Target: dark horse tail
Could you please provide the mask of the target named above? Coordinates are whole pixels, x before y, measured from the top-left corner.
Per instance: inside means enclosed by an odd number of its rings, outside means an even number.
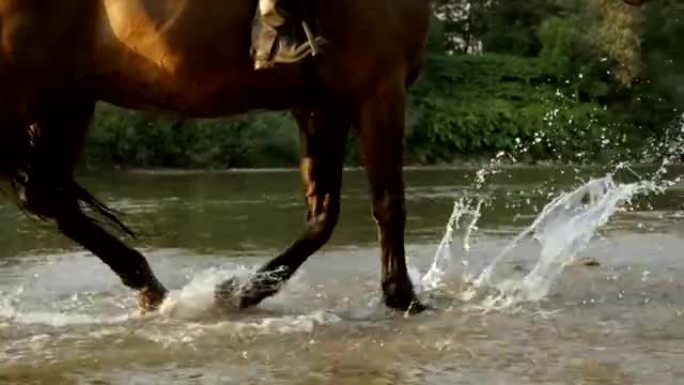
[[[60,162],[49,162],[51,158],[46,146],[41,146],[39,136],[28,127],[24,130],[16,131],[7,140],[0,144],[0,177],[9,181],[11,197],[22,211],[44,220],[51,219],[57,219],[58,213],[63,212],[69,208],[75,208],[82,211],[84,215],[92,221],[107,225],[122,233],[135,238],[135,233],[118,218],[119,214],[100,201],[74,180],[71,171],[75,165],[65,165]],[[66,167],[70,172],[65,172]]]
[[[119,213],[110,208],[96,198],[76,182],[72,180],[71,186],[73,190],[72,198],[96,213],[98,215],[104,218],[107,223],[113,226],[123,233],[135,238],[136,234],[118,218]],[[96,220],[95,218],[91,217],[91,220]]]

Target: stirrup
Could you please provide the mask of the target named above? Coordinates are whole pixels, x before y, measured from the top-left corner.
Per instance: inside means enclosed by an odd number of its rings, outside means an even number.
[[[305,34],[309,45],[311,49],[311,55],[315,57],[319,54],[321,50],[321,45],[325,42],[321,37],[315,38],[308,24],[305,20],[302,20],[301,25],[303,30]]]
[[[291,41],[292,36],[285,34],[275,34],[272,39],[268,53],[261,51],[254,52],[254,68],[257,70],[270,68],[278,64],[289,64],[298,62],[310,55],[314,57],[318,55],[322,52],[322,46],[327,42],[320,37],[315,37],[306,21],[302,21],[300,25],[303,30],[306,37],[306,42],[297,45]]]

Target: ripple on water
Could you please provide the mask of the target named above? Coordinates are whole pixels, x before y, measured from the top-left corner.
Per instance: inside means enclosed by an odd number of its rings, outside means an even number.
[[[116,384],[137,383],[257,383],[357,383],[361,379],[370,383],[440,384],[444,383],[539,383],[562,384],[564,379],[611,382],[642,378],[636,371],[668,364],[676,366],[683,349],[672,341],[683,337],[673,312],[684,309],[682,299],[661,297],[679,286],[669,278],[682,276],[676,271],[651,268],[644,282],[643,269],[627,269],[616,256],[597,269],[569,269],[564,272],[542,309],[530,307],[515,313],[485,313],[467,308],[453,295],[462,289],[457,276],[449,275],[436,313],[405,319],[398,315],[377,317],[378,302],[357,299],[352,307],[359,313],[368,308],[366,317],[353,317],[333,295],[352,296],[371,292],[376,285],[376,249],[336,250],[312,260],[284,295],[254,311],[226,315],[207,312],[212,284],[228,276],[246,274],[258,263],[241,265],[221,263],[220,256],[193,271],[184,270],[189,251],[154,251],[151,258],[173,285],[175,304],[162,313],[147,317],[129,317],[127,309],[110,310],[112,315],[105,318],[93,304],[133,303],[130,291],[111,289],[105,281],[94,296],[61,297],[63,302],[49,311],[60,318],[40,317],[28,322],[38,305],[16,319],[0,319],[6,326],[0,330],[0,338],[11,341],[0,346],[0,371],[19,378],[54,378],[56,383],[68,383],[76,378],[86,383],[97,381]],[[613,240],[617,246],[593,249],[598,253],[640,253],[633,245],[642,245],[652,235],[645,234]],[[98,262],[81,254],[62,258],[41,273],[45,277],[62,277],[48,274],[48,270]],[[409,250],[416,250],[412,265],[428,266],[433,246],[410,245]],[[473,257],[483,256],[481,252],[500,245],[500,239],[479,238],[471,251]],[[324,290],[329,299],[307,311],[303,305],[315,298],[319,281],[326,282]],[[677,245],[672,238],[653,258],[663,257]],[[348,284],[357,276],[367,277],[368,286]],[[25,290],[45,293],[51,286],[27,286]],[[654,378],[667,382],[668,372],[653,373]],[[81,291],[73,281],[69,283],[70,290]],[[620,290],[626,290],[624,300],[616,298]],[[69,310],[63,310],[72,298],[75,302]],[[329,271],[334,260],[341,268]],[[642,292],[653,299],[646,305]],[[84,277],[84,287],[89,287],[91,281]],[[581,301],[595,297],[595,303]],[[64,314],[73,316],[70,324]]]

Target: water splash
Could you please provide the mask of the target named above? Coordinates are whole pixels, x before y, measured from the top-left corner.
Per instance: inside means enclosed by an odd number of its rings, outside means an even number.
[[[4,293],[0,292],[0,320],[9,324],[38,325],[46,325],[56,327],[74,326],[99,325],[110,325],[123,323],[136,318],[136,314],[130,313],[109,316],[105,315],[94,315],[90,314],[48,310],[44,311],[26,311],[21,309],[20,305],[23,288],[19,288],[13,293]]]
[[[483,197],[462,197],[454,202],[452,213],[447,223],[444,235],[438,247],[433,263],[427,272],[422,277],[417,270],[409,268],[412,282],[416,282],[415,289],[417,294],[435,291],[443,285],[445,278],[452,266],[453,256],[462,250],[460,261],[464,274],[469,264],[467,256],[470,250],[471,235],[477,230],[477,223],[481,215],[482,208],[486,201]],[[515,158],[505,152],[501,151],[484,166],[475,173],[471,188],[477,191],[482,189],[485,185],[489,176],[499,174],[501,164],[508,160],[515,162]],[[460,242],[460,249],[455,243],[454,231],[464,228],[464,234]]]
[[[195,274],[189,282],[178,289],[172,290],[162,304],[158,312],[142,314],[135,310],[131,311],[124,305],[119,312],[116,302],[125,299],[130,301],[130,292],[123,291],[118,295],[109,294],[98,298],[81,298],[76,295],[62,301],[51,309],[38,311],[25,309],[21,307],[25,289],[20,287],[11,292],[0,292],[0,325],[30,325],[72,329],[91,325],[110,326],[130,325],[130,321],[157,320],[163,324],[167,321],[180,321],[178,330],[161,332],[156,328],[144,335],[154,340],[183,342],[187,340],[188,332],[187,327],[202,332],[213,329],[220,329],[227,333],[244,336],[258,334],[284,334],[311,331],[315,325],[327,325],[340,322],[341,318],[335,312],[327,310],[319,310],[299,315],[284,315],[247,319],[246,315],[238,314],[238,319],[225,320],[225,317],[212,318],[218,309],[215,305],[214,292],[216,285],[232,278],[238,280],[241,285],[249,281],[255,274],[255,268],[241,265],[220,268],[212,267]],[[95,309],[88,309],[85,303],[97,301],[99,306]],[[105,315],[101,310],[105,307],[114,308],[113,314]]]
[[[512,239],[478,275],[470,277],[467,271],[470,240],[480,218],[483,200],[474,201],[466,197],[456,201],[431,267],[419,280],[419,292],[433,291],[441,287],[456,255],[461,256],[462,276],[466,288],[459,294],[463,301],[481,300],[477,307],[487,310],[499,310],[511,308],[525,302],[537,302],[546,297],[556,279],[562,272],[564,267],[587,246],[599,229],[606,224],[615,213],[630,205],[635,196],[662,193],[669,187],[681,182],[684,174],[668,180],[668,167],[684,156],[684,123],[679,125],[674,136],[665,137],[666,145],[660,145],[663,156],[660,166],[650,175],[640,175],[624,162],[617,164],[613,171],[600,178],[591,179],[572,191],[562,193],[546,205],[541,212],[529,226]],[[531,238],[539,248],[536,265],[525,276],[500,271],[504,261],[526,238]],[[477,172],[473,185],[478,190],[484,187],[486,175],[497,174],[496,169],[506,156],[500,152],[487,167]],[[628,183],[618,183],[615,178],[616,172],[627,171],[638,182]],[[459,251],[455,247],[454,232],[461,227],[465,228]],[[471,219],[462,226],[461,222],[465,218]],[[515,162],[515,156],[507,157]]]
[[[457,200],[454,204],[453,211],[446,227],[445,233],[439,245],[433,262],[430,268],[423,276],[418,279],[419,284],[417,290],[418,293],[426,292],[438,289],[443,283],[446,275],[450,269],[452,264],[453,256],[457,252],[457,245],[454,245],[454,231],[463,227],[465,230],[460,246],[463,251],[461,255],[460,263],[464,273],[469,264],[467,255],[470,250],[470,242],[471,234],[477,230],[476,224],[481,215],[481,210],[484,203],[484,199],[480,198],[475,199],[467,197]]]
[[[616,183],[611,173],[602,178],[593,179],[571,192],[562,194],[547,205],[533,223],[514,238],[494,259],[471,284],[470,288],[461,297],[466,300],[474,298],[478,290],[487,289],[494,289],[494,293],[485,298],[482,303],[483,307],[491,309],[504,309],[523,302],[535,302],[544,298],[549,292],[554,281],[562,272],[564,267],[580,252],[587,246],[599,228],[607,223],[611,216],[617,212],[623,204],[629,204],[632,198],[638,194],[656,192],[660,186],[650,180],[626,184]],[[540,249],[536,265],[524,277],[497,276],[497,269],[525,237],[535,240]]]
[[[190,282],[178,290],[172,290],[161,305],[159,313],[166,317],[184,319],[194,319],[199,318],[214,308],[215,302],[214,293],[216,286],[229,279],[234,278],[241,282],[246,281],[248,277],[254,270],[243,267],[238,267],[233,269],[223,268],[224,269],[210,268],[194,276]]]

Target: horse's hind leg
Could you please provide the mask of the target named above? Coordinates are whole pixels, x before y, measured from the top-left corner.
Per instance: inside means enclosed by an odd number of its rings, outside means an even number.
[[[408,273],[405,259],[404,236],[406,218],[405,197],[403,177],[403,145],[405,125],[405,107],[406,93],[403,83],[397,80],[396,84],[386,84],[376,90],[374,94],[360,104],[355,124],[358,130],[360,144],[372,193],[372,213],[378,227],[381,250],[382,276],[382,288],[386,305],[391,308],[416,312],[425,309],[416,299]]]
[[[304,233],[284,252],[261,267],[245,288],[238,288],[234,280],[227,281],[217,288],[216,295],[218,302],[231,306],[236,305],[241,308],[253,306],[277,292],[280,288],[310,256],[322,247],[330,238],[339,218],[341,181],[346,140],[351,123],[349,115],[332,110],[300,111],[294,113],[300,128],[302,158],[301,169],[308,208]]]
[[[76,184],[73,178],[74,167],[88,126],[93,115],[94,103],[87,102],[82,104],[55,105],[38,111],[33,130],[34,143],[26,158],[25,180],[21,184],[23,189],[21,196],[23,206],[29,211],[40,216],[54,219],[61,232],[96,255],[120,277],[125,285],[139,291],[138,303],[143,310],[153,310],[161,303],[167,291],[157,280],[146,260],[141,254],[126,245],[99,226],[84,211],[78,203],[95,204],[94,199]]]

